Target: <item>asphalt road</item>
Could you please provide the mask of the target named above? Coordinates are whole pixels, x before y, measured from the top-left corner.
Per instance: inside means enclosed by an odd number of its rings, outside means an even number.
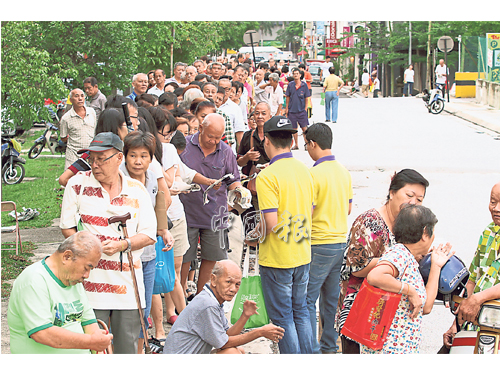
[[[334,135],[333,154],[351,172],[354,190],[353,209],[349,219],[349,226],[359,214],[371,208],[380,207],[385,201],[392,173],[405,168],[412,168],[420,172],[430,183],[424,202],[436,215],[439,221],[436,227],[435,244],[450,242],[459,257],[469,266],[475,251],[478,239],[485,226],[492,221],[488,208],[490,191],[493,185],[500,180],[500,140],[495,139],[498,135],[446,113],[434,115],[428,113],[422,100],[417,98],[350,98],[341,96],[339,100],[339,114],[337,123],[331,125]],[[448,329],[454,319],[451,313],[442,306],[435,306],[431,314],[424,317],[422,353],[436,353],[442,345],[442,333]],[[319,105],[321,88],[313,87],[313,116],[310,123],[324,121],[324,107]],[[309,166],[314,165],[303,146],[293,154]]]

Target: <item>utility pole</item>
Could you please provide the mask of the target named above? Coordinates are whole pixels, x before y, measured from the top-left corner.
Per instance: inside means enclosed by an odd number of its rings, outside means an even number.
[[[409,54],[409,61],[408,65],[411,65],[412,63],[412,38],[411,25],[411,21],[409,21]]]
[[[428,28],[428,32],[427,53],[427,62],[426,83],[426,87],[430,90],[432,86],[431,83],[432,72],[431,55],[431,33],[432,21],[429,21]]]

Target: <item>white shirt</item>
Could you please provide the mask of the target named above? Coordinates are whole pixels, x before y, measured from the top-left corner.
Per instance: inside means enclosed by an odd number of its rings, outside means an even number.
[[[283,90],[279,84],[278,84],[276,88],[276,90],[274,90],[272,86],[270,86],[266,87],[266,90],[269,94],[269,104],[271,108],[271,115],[274,116],[276,115],[278,108],[280,104],[283,106],[284,100],[283,95],[284,97]]]
[[[362,82],[362,85],[369,85],[369,83],[370,75],[366,72],[367,73],[363,73],[361,78]]]
[[[230,99],[228,98],[226,102],[218,108],[229,117],[232,123],[233,127],[233,132],[235,133],[248,130],[244,122],[243,115],[241,110],[239,106]]]
[[[327,62],[320,64],[320,66],[322,70],[322,76],[323,78],[327,78],[330,75],[329,68],[333,66],[333,63],[331,62]]]
[[[166,171],[173,167],[176,169],[179,168],[181,161],[177,153],[175,146],[169,143],[163,143],[163,149],[162,164],[164,171]],[[168,217],[172,220],[178,220],[184,217],[185,215],[183,204],[180,200],[178,195],[171,195],[172,202],[167,212]]]
[[[446,74],[450,73],[449,72],[445,64],[442,66],[438,64],[435,70],[436,76],[436,83],[443,84],[447,83],[446,82]]]
[[[406,82],[410,82],[413,83],[414,81],[414,70],[406,69],[404,73],[404,78]]]
[[[156,86],[156,85],[152,87],[147,91],[148,94],[157,95],[155,96],[160,97],[164,92],[164,91],[160,89]]]
[[[131,218],[127,222],[128,237],[139,233],[144,234],[156,242],[156,217],[150,197],[143,184],[138,181],[125,176],[122,171],[118,170],[122,180],[122,186],[120,194],[111,200],[108,193],[94,177],[91,171],[79,172],[69,180],[64,193],[60,223],[60,229],[67,229],[80,227],[96,235],[99,240],[103,241],[107,239],[117,240],[124,235],[116,223],[108,225],[107,220],[111,217],[131,212]],[[137,309],[136,299],[127,256],[125,255],[120,263],[120,251],[110,256],[103,253],[97,267],[90,272],[90,276],[83,284],[92,308],[106,310],[116,310]],[[136,276],[143,309],[145,307],[144,288],[141,257],[143,249],[132,251]]]

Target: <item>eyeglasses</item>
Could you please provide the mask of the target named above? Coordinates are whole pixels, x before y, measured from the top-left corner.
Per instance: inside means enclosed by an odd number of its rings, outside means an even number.
[[[94,163],[98,166],[104,165],[103,164],[114,156],[121,152],[117,152],[107,158],[104,159],[100,158],[90,158],[87,160],[90,166],[91,164],[91,167]]]

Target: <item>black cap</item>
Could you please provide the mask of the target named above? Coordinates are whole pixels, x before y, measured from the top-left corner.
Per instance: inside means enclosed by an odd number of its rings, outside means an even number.
[[[286,117],[282,116],[274,116],[269,120],[264,123],[264,133],[269,133],[277,131],[287,131],[293,133],[297,133],[298,130],[293,128],[291,121]]]
[[[77,152],[79,154],[89,151],[102,152],[114,148],[121,152],[123,151],[123,142],[118,135],[111,132],[104,132],[96,135],[90,144],[88,148],[82,149]]]

